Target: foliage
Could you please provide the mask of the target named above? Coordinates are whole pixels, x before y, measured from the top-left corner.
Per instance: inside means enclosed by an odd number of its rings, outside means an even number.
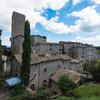
[[[50,100],[50,97],[48,89],[43,87],[44,88],[40,88],[38,89],[36,94],[35,95],[34,99],[37,100]]]
[[[69,79],[68,80],[67,76],[63,75],[59,78],[58,83],[59,87],[63,95],[65,95],[69,89],[70,90],[71,90],[75,88],[76,86],[76,84]]]
[[[97,54],[100,54],[100,50],[97,50]]]
[[[61,96],[55,99],[56,100],[71,100],[67,97],[65,96]]]
[[[97,97],[97,96],[91,96],[91,97],[83,97],[79,99],[78,100],[100,100],[100,97]],[[77,99],[76,100],[77,100]]]
[[[59,97],[56,99],[53,100],[100,100],[100,97],[94,96],[87,97],[75,98],[74,97],[70,98],[62,96],[60,97]]]
[[[100,61],[98,60],[93,60],[95,61],[91,61],[87,63],[83,66],[84,71],[89,72],[91,74],[92,74],[93,77],[95,81],[100,82]]]
[[[77,88],[73,91],[75,96],[78,97],[87,97],[96,96],[100,96],[100,84],[87,83],[89,84],[85,84]],[[94,100],[95,100],[95,99],[94,98]]]
[[[25,98],[29,98],[29,97],[31,98],[29,93],[26,91],[25,87],[23,85],[17,85],[17,86],[15,86],[14,88],[11,89],[11,94],[10,97],[9,96],[7,100],[25,100]],[[30,100],[30,99],[27,99]],[[24,99],[23,99],[24,98]]]
[[[23,80],[24,85],[26,85],[26,87],[29,83],[29,78],[30,68],[31,54],[31,47],[30,34],[30,25],[28,21],[25,22],[24,33],[24,37],[23,48],[22,59],[22,63],[21,76]]]
[[[100,54],[100,46],[98,46],[97,48],[96,46],[97,53]]]
[[[13,96],[26,94],[27,96],[28,93],[23,85],[20,84],[14,87],[13,88],[11,91],[11,95]]]

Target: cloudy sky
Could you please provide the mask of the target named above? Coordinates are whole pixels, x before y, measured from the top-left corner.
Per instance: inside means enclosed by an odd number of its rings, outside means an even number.
[[[5,45],[10,46],[9,36],[10,38],[11,36],[11,20],[12,12],[15,11],[25,14],[27,19],[30,21],[31,27],[31,34],[36,34],[43,35],[47,36],[49,42],[68,41],[79,41],[84,43],[88,43],[98,46],[96,45],[100,45],[100,0],[0,0],[1,1],[0,6],[0,29],[4,30],[3,31],[2,36],[2,44]]]

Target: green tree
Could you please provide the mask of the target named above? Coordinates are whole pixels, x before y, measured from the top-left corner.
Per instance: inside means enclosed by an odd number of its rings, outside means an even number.
[[[100,54],[100,46],[98,46],[97,48],[96,46],[97,54]]]
[[[83,67],[84,71],[85,71],[91,74],[94,80],[98,82],[100,82],[100,60],[95,60],[85,63]]]
[[[67,77],[66,75],[63,75],[59,78],[58,83],[59,87],[62,93],[62,95],[64,95],[70,90],[74,89],[76,86],[77,85],[68,78]]]
[[[31,47],[30,34],[30,24],[27,20],[25,23],[24,30],[24,38],[23,47],[22,60],[22,65],[21,72],[21,76],[23,80],[24,85],[27,86],[29,84],[29,80],[30,68],[31,54]]]

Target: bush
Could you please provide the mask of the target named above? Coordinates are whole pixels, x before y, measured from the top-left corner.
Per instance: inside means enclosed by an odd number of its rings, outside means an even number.
[[[95,61],[97,60],[95,60],[90,62],[89,62],[85,64],[84,65],[83,67],[84,71],[85,71],[91,74],[93,78],[96,82],[100,82],[100,60]]]
[[[28,92],[27,92],[25,87],[22,85],[20,84],[18,85],[13,88],[12,87],[11,94],[13,96],[24,95],[28,95]]]
[[[76,84],[69,79],[68,79],[66,75],[63,75],[59,78],[58,83],[59,87],[63,95],[64,95],[70,90],[74,89],[76,86]]]
[[[26,88],[22,85],[19,85],[15,86],[15,87],[11,89],[11,93],[10,98],[9,96],[7,100],[25,100],[25,98],[30,98],[29,97],[31,98],[30,94],[26,91]],[[30,99],[28,99],[28,100],[29,100]]]
[[[47,88],[42,87],[41,89],[40,87],[35,95],[34,99],[37,100],[50,100],[49,92]]]

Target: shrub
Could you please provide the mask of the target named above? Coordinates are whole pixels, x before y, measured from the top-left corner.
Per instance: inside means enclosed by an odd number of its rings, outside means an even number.
[[[68,92],[67,91],[74,89],[76,86],[76,84],[69,79],[68,79],[66,75],[63,75],[59,78],[58,83],[59,87],[63,95],[64,95]]]
[[[84,71],[85,71],[91,74],[93,78],[96,82],[100,82],[100,60],[96,60],[98,61],[95,60],[93,61],[91,61],[85,64],[84,65],[83,67]]]
[[[34,99],[37,100],[50,100],[49,92],[47,88],[42,87],[41,89],[40,87],[35,95]]]

